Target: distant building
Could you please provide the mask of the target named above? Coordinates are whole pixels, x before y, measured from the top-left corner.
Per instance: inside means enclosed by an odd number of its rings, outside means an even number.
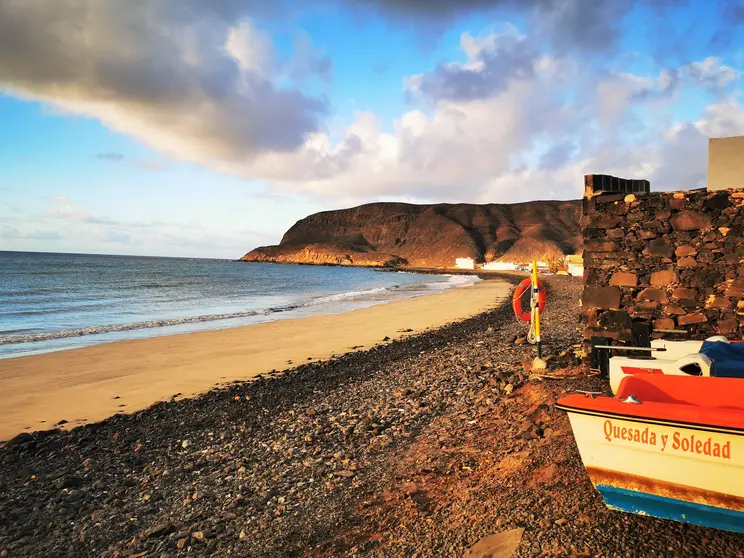
[[[518,264],[513,262],[499,261],[494,261],[484,264],[482,267],[483,270],[504,271],[518,270],[522,267]]]
[[[735,188],[744,188],[744,135],[735,137],[715,138],[709,138],[708,176],[707,187],[708,191]]]
[[[569,255],[565,257],[568,270],[568,274],[575,277],[583,277],[584,272],[583,257],[582,255]]]
[[[457,258],[455,263],[455,267],[459,269],[475,269],[475,263],[473,258]]]

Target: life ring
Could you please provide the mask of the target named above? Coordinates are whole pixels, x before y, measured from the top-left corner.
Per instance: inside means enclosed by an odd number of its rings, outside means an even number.
[[[513,294],[512,300],[514,312],[518,320],[526,322],[531,322],[531,308],[523,309],[522,304],[522,298],[525,292],[531,292],[532,286],[532,282],[531,278],[526,278],[517,286]],[[546,291],[542,281],[538,280],[538,308],[541,314],[545,311],[547,296]]]

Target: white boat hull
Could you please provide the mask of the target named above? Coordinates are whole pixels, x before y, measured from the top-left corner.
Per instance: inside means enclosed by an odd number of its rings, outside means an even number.
[[[609,508],[740,532],[744,532],[744,433],[708,427],[689,427],[645,419],[638,420],[583,413],[567,409],[580,454],[592,482],[602,495]]]

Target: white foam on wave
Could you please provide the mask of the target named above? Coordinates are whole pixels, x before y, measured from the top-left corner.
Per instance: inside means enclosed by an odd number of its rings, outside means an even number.
[[[351,291],[339,293],[331,295],[323,296],[312,299],[298,306],[312,306],[336,302],[357,298],[368,296],[384,292],[389,291],[389,287],[381,287],[362,291]]]
[[[439,290],[444,290],[457,287],[470,286],[483,280],[476,275],[464,275],[454,274],[452,275],[445,275],[442,277],[447,277],[447,281],[442,281],[427,283],[427,287]]]

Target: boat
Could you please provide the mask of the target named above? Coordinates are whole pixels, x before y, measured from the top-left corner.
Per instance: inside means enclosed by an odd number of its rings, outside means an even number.
[[[650,341],[651,348],[663,353],[664,360],[675,360],[691,354],[699,353],[705,341],[712,342],[717,342],[732,343],[725,337],[720,335],[716,335],[703,340],[694,340],[672,341],[665,339],[654,339]]]
[[[555,406],[567,412],[582,461],[593,484],[611,509],[744,533],[744,382],[734,378],[641,374],[622,378],[616,397],[577,393],[562,397]]]
[[[613,394],[617,393],[621,382],[626,376],[642,374],[658,374],[683,376],[724,377],[744,378],[744,372],[740,363],[744,361],[744,343],[728,340],[722,336],[715,336],[702,341],[677,341],[655,340],[651,341],[651,354],[661,356],[657,357],[614,356],[609,359],[609,370],[610,386]]]

